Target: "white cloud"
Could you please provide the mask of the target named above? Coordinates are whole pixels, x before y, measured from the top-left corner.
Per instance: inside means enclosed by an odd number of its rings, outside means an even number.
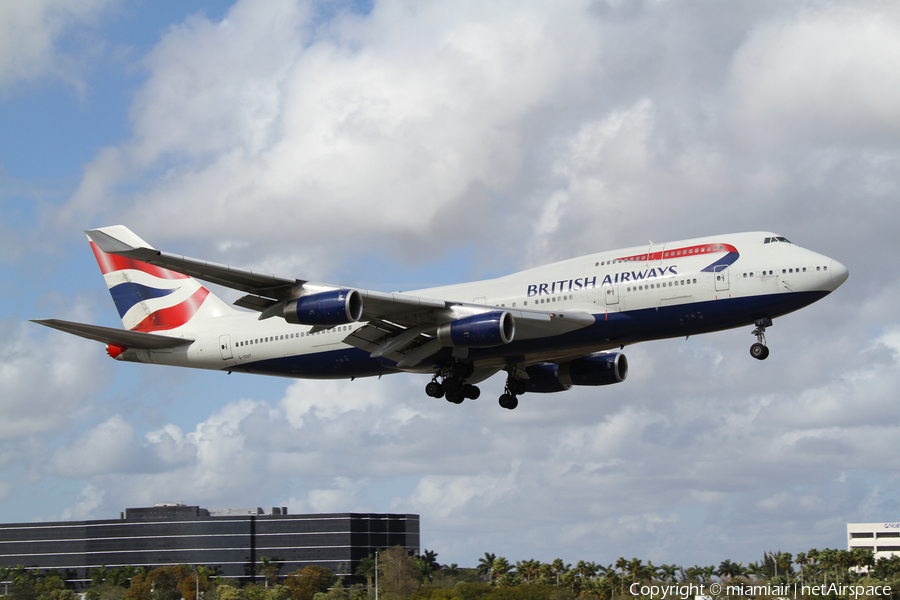
[[[895,5],[881,3],[874,11],[871,5],[856,6],[828,5],[811,8],[768,21],[755,28],[735,56],[727,92],[731,98],[729,117],[738,136],[755,146],[769,149],[785,143],[836,144],[893,144],[900,129],[900,12]]]
[[[79,75],[84,66],[84,58],[61,51],[58,45],[60,38],[74,25],[90,24],[116,0],[30,0],[26,2],[5,2],[0,5],[0,89],[8,88],[18,82],[38,79],[47,76],[57,77],[78,88],[83,88],[84,84]],[[94,50],[88,47],[83,50],[89,57]]]
[[[78,500],[75,505],[64,510],[61,519],[65,521],[68,520],[84,520],[94,518],[98,518],[97,511],[103,504],[105,492],[99,489],[92,484],[88,484],[82,490]]]
[[[134,432],[133,427],[119,415],[115,415],[91,430],[84,436],[71,445],[58,448],[51,459],[49,468],[51,472],[65,477],[82,478],[100,474],[109,474],[118,472],[127,466],[132,457]]]
[[[114,212],[123,222],[144,223],[146,238],[212,234],[240,241],[298,241],[310,252],[323,243],[331,247],[336,230],[355,248],[363,248],[369,239],[396,236],[430,246],[445,238],[444,230],[475,233],[460,207],[488,219],[492,214],[491,195],[509,192],[523,169],[523,126],[552,99],[579,86],[581,75],[591,70],[598,43],[579,4],[561,5],[556,13],[546,13],[540,5],[424,4],[411,12],[392,2],[377,3],[368,17],[340,16],[323,25],[309,4],[270,0],[262,11],[259,3],[238,2],[220,24],[197,17],[170,31],[146,60],[151,75],[133,104],[134,138],[117,151],[105,150],[87,169],[83,185],[68,208],[79,222],[122,203],[120,187],[149,176],[157,180]],[[423,234],[423,225],[439,233],[439,241]],[[252,229],[239,226],[250,219],[256,224]]]
[[[9,440],[59,431],[74,422],[91,403],[92,396],[108,382],[110,366],[100,364],[101,354],[83,351],[86,346],[96,343],[61,334],[40,331],[40,326],[30,323],[15,323],[11,320],[0,321],[0,331],[5,342],[0,347],[0,411],[4,415],[0,422],[0,439]]]

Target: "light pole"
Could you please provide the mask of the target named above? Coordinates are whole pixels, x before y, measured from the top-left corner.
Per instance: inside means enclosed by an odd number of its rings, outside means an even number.
[[[375,600],[378,600],[378,552],[376,549],[375,558]]]

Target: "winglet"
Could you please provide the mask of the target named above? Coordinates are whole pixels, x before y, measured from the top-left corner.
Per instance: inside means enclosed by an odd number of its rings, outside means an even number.
[[[153,250],[154,248],[126,227],[122,225],[117,225],[97,229],[87,230],[85,232],[90,240],[94,242],[103,252],[111,254],[119,254],[139,249],[149,249]]]

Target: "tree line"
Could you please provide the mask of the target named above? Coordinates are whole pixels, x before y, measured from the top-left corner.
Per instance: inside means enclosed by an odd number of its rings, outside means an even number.
[[[548,563],[532,559],[513,562],[504,557],[486,552],[473,569],[438,563],[437,553],[427,550],[420,555],[410,555],[399,545],[363,559],[354,575],[361,582],[349,584],[324,567],[311,566],[281,575],[282,565],[275,559],[261,557],[255,568],[262,582],[243,584],[220,577],[213,568],[172,565],[152,569],[128,567],[109,569],[102,567],[89,570],[90,584],[83,593],[84,600],[374,600],[377,592],[378,600],[604,600],[635,598],[634,590],[693,583],[704,587],[718,581],[725,584],[715,598],[784,598],[785,593],[767,593],[767,589],[798,584],[804,586],[872,582],[900,591],[900,556],[875,560],[871,550],[812,549],[795,555],[785,552],[765,552],[761,560],[744,564],[725,559],[717,565],[683,567],[672,564],[655,565],[640,559],[622,557],[608,565],[580,560],[573,565],[558,558]],[[12,600],[78,600],[79,596],[69,587],[61,572],[18,567],[0,568],[1,591]],[[870,597],[894,598],[892,593],[868,596],[855,595],[853,600]],[[841,594],[831,593],[813,597],[842,598]]]

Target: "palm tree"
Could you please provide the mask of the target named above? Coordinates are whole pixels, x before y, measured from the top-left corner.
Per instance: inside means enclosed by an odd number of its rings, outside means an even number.
[[[11,581],[14,587],[34,583],[37,574],[28,569],[23,565],[16,565],[10,573]]]
[[[696,565],[692,566],[694,567],[689,567],[685,572],[687,580],[691,580],[704,581],[705,572],[703,567]]]
[[[440,570],[440,564],[436,560],[438,553],[430,550],[425,549],[422,554],[419,558],[428,563],[433,571]]]
[[[459,575],[460,571],[457,563],[453,563],[449,565],[441,565],[441,572],[443,576],[454,576]]]
[[[517,562],[516,569],[520,576],[525,578],[527,584],[531,584],[531,577],[537,573],[542,563],[534,559],[530,559],[525,561]]]
[[[564,563],[562,559],[558,558],[553,561],[551,565],[552,571],[556,578],[556,585],[559,586],[560,582],[560,576],[568,572],[572,565]]]
[[[477,568],[477,573],[482,577],[490,579],[493,567],[493,564],[496,559],[496,554],[486,552],[484,557],[480,559]]]
[[[822,566],[824,577],[824,585],[828,587],[828,576],[830,568],[833,564],[835,551],[828,548],[826,548],[818,553],[818,558],[819,562]]]
[[[845,579],[846,575],[845,569],[851,562],[851,555],[849,551],[845,550],[837,550],[837,564],[840,568],[840,579],[842,583]],[[837,571],[836,574],[837,577]]]
[[[804,572],[805,567],[808,563],[808,559],[806,553],[800,551],[794,560],[795,563],[799,565],[799,572],[801,583],[801,587],[803,586],[805,581]]]
[[[750,562],[746,568],[746,573],[751,576],[757,579],[761,579],[765,577],[765,568],[761,567],[759,563],[755,562]]]
[[[870,568],[874,566],[874,555],[871,548],[854,548],[851,554],[853,563],[857,570],[857,574],[864,569],[867,574],[870,570]]]
[[[628,561],[623,557],[619,557],[615,564],[615,568],[622,571],[621,575],[620,584],[621,588],[619,593],[624,596],[624,586],[625,578],[628,566]]]
[[[5,584],[6,586],[5,595],[8,595],[9,591],[8,590],[8,583],[7,579],[10,575],[12,569],[9,567],[0,567],[0,582],[6,582]]]
[[[492,567],[492,572],[494,577],[499,580],[499,578],[507,573],[511,570],[511,565],[505,557],[497,557],[494,561]]]
[[[742,567],[742,563],[733,563],[730,559],[726,559],[721,562],[718,568],[715,572],[716,575],[722,578],[732,579],[733,578],[744,574],[746,570]]]
[[[106,577],[106,580],[110,585],[118,587],[123,587],[129,578],[125,570],[125,567],[120,567],[109,570]]]
[[[99,586],[103,584],[107,577],[107,571],[105,565],[101,565],[101,567],[97,568],[90,569],[89,574],[91,581],[91,586]]]
[[[542,583],[548,583],[553,576],[553,569],[552,564],[540,562],[537,571],[538,577],[538,581]]]
[[[597,572],[597,565],[592,562],[588,562],[581,560],[575,565],[575,572],[584,579],[588,579],[593,577]]]
[[[662,581],[665,582],[675,582],[676,580],[679,567],[673,564],[664,564],[659,567]]]
[[[367,592],[371,592],[372,582],[375,572],[376,563],[374,555],[371,554],[360,560],[360,564],[355,573],[358,576],[365,576],[367,580]]]
[[[270,583],[277,583],[278,572],[281,570],[281,563],[264,556],[260,556],[259,563],[255,570],[262,573],[265,579],[265,588],[268,589]]]
[[[431,582],[432,578],[433,571],[432,564],[425,559],[421,556],[414,559],[415,565],[419,572],[423,580]]]
[[[642,573],[642,559],[634,558],[627,562],[628,569],[632,576],[632,584],[638,583],[641,577]]]

